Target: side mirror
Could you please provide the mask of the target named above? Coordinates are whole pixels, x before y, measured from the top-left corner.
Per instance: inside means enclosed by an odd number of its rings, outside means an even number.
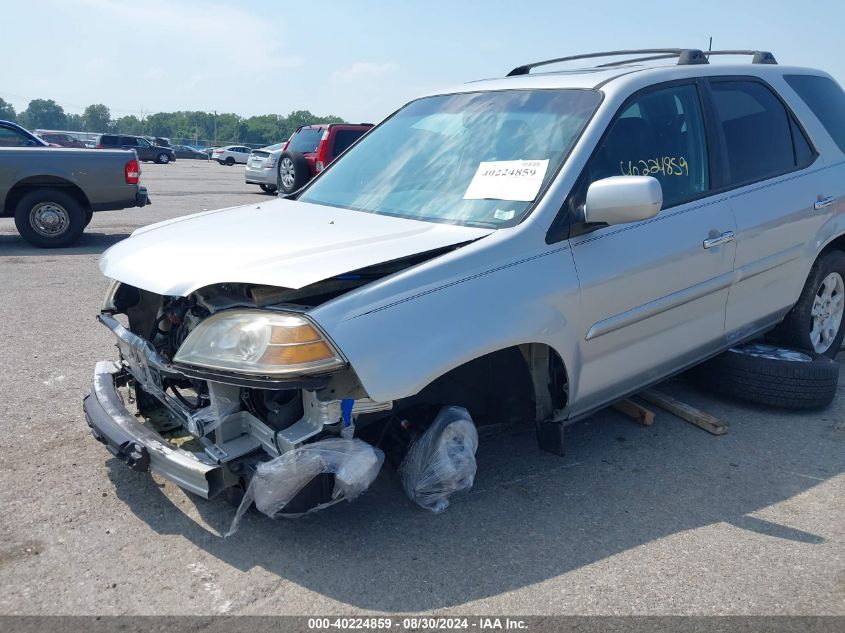
[[[592,183],[588,188],[584,213],[586,223],[605,223],[609,225],[635,222],[649,219],[657,215],[661,209],[663,200],[661,184],[654,177],[646,176],[612,176]]]

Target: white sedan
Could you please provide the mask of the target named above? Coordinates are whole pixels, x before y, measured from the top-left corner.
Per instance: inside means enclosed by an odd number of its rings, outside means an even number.
[[[216,161],[222,165],[224,164],[230,166],[234,165],[235,163],[246,164],[250,153],[252,151],[249,147],[234,145],[214,149],[210,158]]]

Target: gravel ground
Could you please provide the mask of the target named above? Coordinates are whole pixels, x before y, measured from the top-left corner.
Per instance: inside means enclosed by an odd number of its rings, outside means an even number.
[[[476,614],[845,614],[845,392],[822,413],[796,414],[756,408],[709,396],[676,379],[662,388],[730,423],[730,433],[715,437],[660,411],[653,427],[641,427],[610,409],[568,429],[566,457],[538,452],[531,431],[499,435],[481,441],[476,487],[439,516],[420,511],[403,496],[396,474],[385,468],[373,488],[357,500],[299,520],[274,522],[256,513],[246,517],[236,537],[222,539],[235,511],[222,500],[205,501],[159,479],[130,470],[90,437],[81,408],[95,361],[117,355],[110,334],[94,321],[108,282],[97,269],[98,254],[140,225],[191,212],[268,199],[256,186],[243,184],[242,168],[184,160],[170,165],[144,165],[143,179],[153,197],[152,207],[97,214],[77,247],[50,252],[30,247],[17,236],[11,219],[0,220],[0,386],[0,614],[310,614],[427,611]]]

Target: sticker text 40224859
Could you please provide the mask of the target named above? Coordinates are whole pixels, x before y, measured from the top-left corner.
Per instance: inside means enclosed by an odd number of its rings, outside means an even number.
[[[681,176],[687,176],[689,173],[689,166],[685,157],[681,156],[677,157],[671,156],[661,156],[656,158],[646,159],[641,159],[637,161],[620,161],[620,171],[622,175]]]

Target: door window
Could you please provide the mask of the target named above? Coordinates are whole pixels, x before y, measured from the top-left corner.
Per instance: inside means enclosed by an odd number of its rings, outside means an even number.
[[[806,159],[806,149],[796,147],[793,143],[792,124],[790,116],[782,102],[764,84],[753,81],[731,81],[712,81],[712,95],[718,123],[722,127],[729,172],[729,184],[747,183],[757,181],[795,169],[800,164],[798,159]],[[795,131],[800,132],[796,125]]]
[[[15,130],[3,127],[0,127],[0,147],[18,147],[35,146],[36,144],[29,138]]]
[[[660,182],[663,192],[663,208],[671,207],[696,197],[709,188],[709,170],[702,113],[696,85],[689,84],[664,88],[638,95],[628,102],[610,125],[607,133],[587,166],[582,195],[586,195],[586,188],[591,182],[612,176],[629,175],[645,175],[654,177]]]

